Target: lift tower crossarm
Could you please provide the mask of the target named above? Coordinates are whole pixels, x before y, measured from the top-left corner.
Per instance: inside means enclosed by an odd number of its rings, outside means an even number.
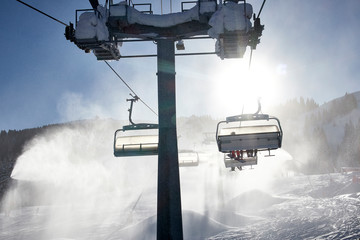
[[[71,24],[66,27],[65,35],[67,39],[75,43],[78,47],[86,52],[93,51],[98,60],[118,60],[121,58],[118,43],[129,39],[138,40],[147,40],[156,41],[159,39],[169,39],[176,40],[187,39],[199,36],[208,36],[217,40],[215,49],[215,53],[222,59],[231,58],[242,58],[248,45],[253,49],[255,49],[260,40],[264,27],[260,22],[260,18],[254,18],[254,26],[250,20],[253,13],[252,6],[244,1],[225,1],[222,5],[218,5],[216,0],[198,0],[195,6],[187,11],[160,15],[152,14],[152,11],[146,13],[137,11],[134,7],[122,3],[116,4],[109,3],[108,9],[101,6],[97,9],[100,14],[96,25],[89,25],[89,23],[94,16],[93,10],[76,10],[76,16],[78,12],[83,12],[80,17],[76,17],[76,22],[75,27]],[[239,4],[236,2],[243,2]]]
[[[133,24],[129,24],[121,20],[114,19],[110,16],[108,22],[110,32],[118,39],[131,37],[144,39],[163,38],[167,38],[180,39],[195,36],[203,35],[207,35],[207,32],[210,27],[207,23],[202,23],[198,21],[192,21],[169,27],[159,27],[139,24],[135,23]],[[124,27],[120,28],[121,25],[125,25]]]

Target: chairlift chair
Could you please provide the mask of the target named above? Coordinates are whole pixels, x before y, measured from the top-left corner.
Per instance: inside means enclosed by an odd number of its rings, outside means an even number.
[[[158,124],[142,123],[135,124],[132,120],[132,111],[133,103],[137,101],[139,97],[130,95],[134,98],[126,100],[131,102],[129,113],[129,120],[132,125],[126,125],[121,129],[116,130],[114,137],[114,156],[118,157],[139,156],[158,155]]]
[[[275,117],[264,114],[259,114],[258,112],[254,114],[245,114],[227,117],[225,121],[221,121],[217,124],[216,139],[219,151],[225,154],[224,158],[225,166],[233,169],[236,167],[240,169],[244,166],[253,165],[257,165],[257,153],[260,151],[269,151],[281,148],[283,134],[279,119]],[[245,121],[246,125],[242,125]],[[259,103],[259,110],[261,108]]]
[[[158,155],[158,124],[136,124],[134,125],[127,125],[120,129],[116,130],[114,137],[114,153],[115,157],[137,156]],[[151,133],[153,134],[149,135],[149,130],[156,130]]]
[[[199,156],[197,152],[190,150],[180,150],[179,153],[179,167],[191,167],[198,166],[199,164]]]

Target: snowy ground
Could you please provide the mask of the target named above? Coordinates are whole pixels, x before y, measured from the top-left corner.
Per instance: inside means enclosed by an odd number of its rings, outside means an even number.
[[[180,172],[181,178],[184,238],[189,240],[206,239],[360,239],[360,183],[352,183],[352,175],[335,174],[306,176],[295,176],[283,168],[285,162],[292,158],[281,150],[276,152],[277,157],[260,157],[258,166],[242,171],[231,172],[224,167],[221,154],[216,152],[216,146],[202,147],[200,152],[200,165],[196,167],[181,168]],[[38,155],[39,162],[32,161],[34,154],[43,153],[36,147],[45,145],[39,140],[20,159],[14,171],[19,180],[15,187],[8,192],[0,212],[0,239],[24,239],[28,240],[51,239],[156,239],[156,196],[157,162],[155,157],[104,160],[100,154],[96,161],[82,161],[74,157],[68,162],[48,157],[50,153],[45,154],[47,163]],[[82,154],[97,155],[89,149]]]
[[[343,176],[339,174],[332,174],[331,176],[327,175],[310,176],[302,177],[293,177],[284,179],[280,179],[274,182],[274,189],[277,195],[257,191],[247,192],[237,197],[238,201],[248,194],[250,198],[257,198],[268,199],[272,204],[263,205],[261,200],[255,204],[258,208],[256,209],[253,202],[250,207],[251,211],[246,213],[264,218],[261,221],[224,232],[210,238],[211,239],[360,239],[360,184],[351,184],[351,178],[348,176]],[[247,204],[243,205],[236,201],[239,204],[233,204],[235,210],[246,211],[248,207]],[[241,209],[237,208],[240,204]],[[279,200],[281,197],[284,201]]]

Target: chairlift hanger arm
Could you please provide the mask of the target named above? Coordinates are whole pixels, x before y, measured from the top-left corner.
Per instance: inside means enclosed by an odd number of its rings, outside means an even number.
[[[269,119],[273,119],[277,121],[280,132],[280,135],[282,139],[283,133],[282,128],[280,122],[280,120],[278,118],[271,116],[270,115]]]
[[[255,112],[256,115],[260,113],[261,111],[261,103],[260,99],[262,98],[258,98],[258,109],[256,113]]]
[[[218,144],[218,140],[219,128],[220,124],[227,123],[227,121],[221,121],[217,124],[216,133],[215,140]],[[218,150],[220,151],[221,150],[219,144],[218,145]]]
[[[132,120],[132,112],[134,99],[127,99],[128,102],[130,100],[131,101],[130,106],[129,110],[128,108],[129,114],[129,121],[132,125],[136,125],[135,124]]]
[[[130,96],[133,98],[127,99],[126,100],[126,101],[130,101],[130,108],[128,109],[129,113],[129,122],[132,124],[130,125],[123,126],[123,128],[116,131],[116,132],[121,130],[122,131],[135,130],[154,129],[158,129],[158,124],[146,123],[139,123],[137,124],[132,121],[132,117],[133,103],[139,100],[142,100],[136,95],[134,95],[130,93]]]
[[[133,103],[139,100],[140,98],[136,95],[132,95],[130,92],[130,96],[132,96],[132,98],[130,99],[126,99],[126,101],[130,101],[131,102],[130,104],[130,108],[128,109],[129,113],[129,121],[132,125],[136,125],[132,120],[132,113],[133,107]]]
[[[258,107],[257,111],[253,114],[244,114],[228,117],[226,119],[227,122],[241,121],[254,120],[269,120],[269,115],[265,114],[259,114],[261,111],[261,98],[258,98]]]

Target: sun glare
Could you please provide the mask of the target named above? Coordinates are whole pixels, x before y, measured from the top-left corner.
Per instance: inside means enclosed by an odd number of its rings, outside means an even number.
[[[278,80],[277,68],[272,69],[265,64],[252,65],[250,69],[245,61],[233,60],[228,60],[226,64],[216,68],[216,72],[213,74],[212,83],[212,89],[213,95],[216,95],[215,99],[218,101],[214,104],[222,109],[224,113],[232,114],[251,113],[256,112],[258,99],[260,98],[262,106],[267,106],[276,103],[281,87]]]

